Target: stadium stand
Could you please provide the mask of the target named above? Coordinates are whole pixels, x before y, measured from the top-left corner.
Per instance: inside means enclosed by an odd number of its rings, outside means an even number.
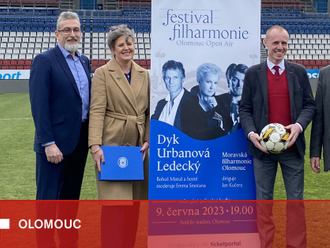
[[[74,9],[80,16],[83,35],[81,51],[91,59],[93,70],[105,63],[110,57],[106,42],[106,34],[109,27],[114,25],[126,23],[136,31],[136,53],[134,60],[144,67],[150,70],[151,26],[151,0],[104,0],[99,9],[76,9],[73,0],[0,0],[0,65],[2,69],[29,69],[35,55],[50,48],[55,46],[56,42],[54,33],[58,14],[69,7]],[[281,25],[289,31],[291,37],[287,56],[288,60],[302,64],[308,69],[319,69],[330,63],[330,16],[323,8],[318,13],[311,0],[261,0],[261,41],[265,37],[266,29],[276,24]],[[261,59],[266,59],[267,53],[261,42]]]

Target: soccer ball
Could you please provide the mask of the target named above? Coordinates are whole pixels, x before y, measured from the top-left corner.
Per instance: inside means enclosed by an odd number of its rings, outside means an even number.
[[[287,139],[289,136],[289,134],[282,124],[276,123],[270,123],[263,128],[260,134],[260,137],[262,137],[261,144],[265,149],[272,153],[277,154],[281,153],[283,151],[287,148],[288,143]]]

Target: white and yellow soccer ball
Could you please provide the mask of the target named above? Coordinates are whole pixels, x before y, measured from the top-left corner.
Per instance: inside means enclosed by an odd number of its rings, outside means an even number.
[[[261,144],[265,149],[272,153],[277,154],[278,154],[287,149],[288,142],[287,140],[289,136],[289,134],[282,124],[276,123],[270,123],[263,128],[260,134],[260,137],[262,137]]]

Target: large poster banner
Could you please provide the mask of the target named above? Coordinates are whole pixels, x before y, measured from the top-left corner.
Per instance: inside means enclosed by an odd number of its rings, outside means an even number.
[[[247,68],[260,61],[260,0],[241,1],[237,0],[223,0],[219,1],[203,0],[169,0],[152,2],[151,92],[151,119],[149,199],[156,200],[226,200],[255,199],[254,176],[252,158],[246,151],[247,141],[240,124],[238,106],[241,96],[244,76]]]
[[[179,200],[177,201],[153,201],[149,204],[148,247],[161,247],[260,247],[256,225],[256,208],[252,202],[221,201],[230,200],[255,199],[255,188],[252,158],[247,152],[247,141],[241,127],[238,110],[246,70],[252,65],[260,62],[260,0],[241,1],[237,0],[170,0],[166,1],[152,1],[151,102],[149,200]]]

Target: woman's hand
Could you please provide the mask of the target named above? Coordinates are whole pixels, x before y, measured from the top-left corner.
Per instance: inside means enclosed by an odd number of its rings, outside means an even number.
[[[101,163],[104,164],[105,162],[103,152],[100,146],[101,145],[92,145],[91,148],[92,160],[93,158],[94,164],[97,168],[100,173],[101,171]]]
[[[142,148],[141,148],[140,152],[143,152],[143,161],[145,159],[147,152],[149,148],[149,142],[147,141],[146,140],[143,144]]]
[[[217,102],[214,96],[200,96],[199,98],[199,102],[201,106],[204,110],[205,111],[210,111],[208,110],[212,109],[217,106]]]

